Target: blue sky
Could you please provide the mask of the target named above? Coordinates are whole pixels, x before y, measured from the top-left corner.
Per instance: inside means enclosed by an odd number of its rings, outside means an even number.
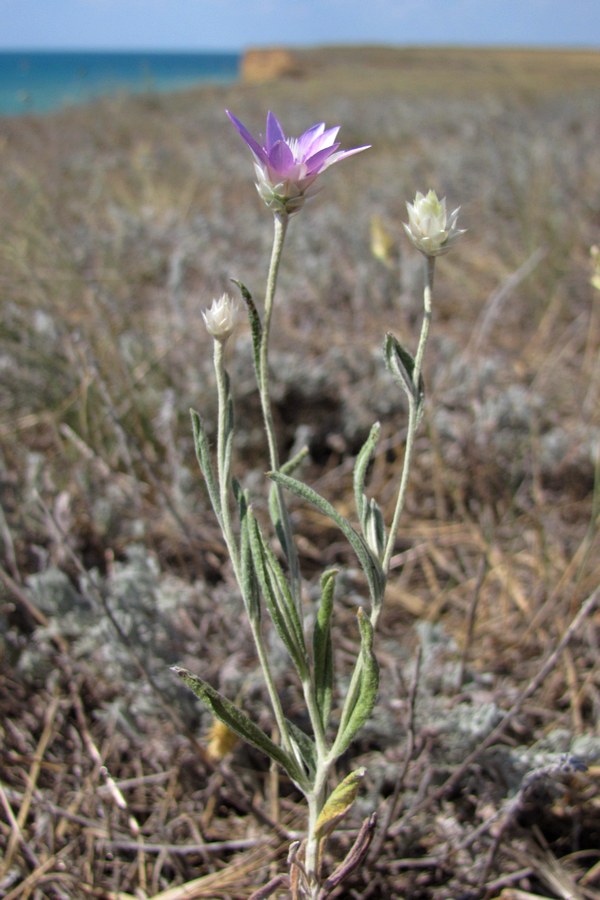
[[[235,49],[256,45],[285,44],[359,43],[422,44],[436,43],[583,46],[600,47],[600,2],[596,0],[0,0],[0,48],[10,48]]]

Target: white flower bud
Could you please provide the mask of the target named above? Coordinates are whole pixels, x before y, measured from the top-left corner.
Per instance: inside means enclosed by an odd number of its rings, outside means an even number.
[[[233,332],[238,309],[237,304],[229,295],[225,293],[218,299],[214,299],[210,308],[206,310],[202,313],[207,330],[215,340],[224,343]]]
[[[465,230],[456,228],[456,222],[460,207],[454,210],[448,218],[446,210],[446,202],[445,198],[440,201],[434,191],[430,190],[426,196],[418,191],[413,204],[407,203],[409,223],[403,223],[406,233],[416,248],[426,256],[431,257],[443,254],[449,249],[451,245]]]

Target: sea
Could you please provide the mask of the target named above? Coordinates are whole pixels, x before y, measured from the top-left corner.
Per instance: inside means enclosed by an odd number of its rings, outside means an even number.
[[[84,103],[102,96],[135,93],[169,92],[208,82],[232,83],[239,77],[240,53],[219,52],[33,51],[0,51],[0,116],[48,113],[71,105]]]

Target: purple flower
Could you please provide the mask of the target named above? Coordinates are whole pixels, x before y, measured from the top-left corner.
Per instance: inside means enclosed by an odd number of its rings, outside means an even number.
[[[297,138],[286,137],[277,118],[272,112],[268,112],[266,122],[266,138],[260,137],[260,142],[254,138],[243,124],[227,109],[227,115],[254,155],[257,178],[256,188],[269,209],[279,214],[292,215],[301,209],[305,201],[319,190],[313,186],[319,175],[334,163],[368,148],[367,146],[340,151],[336,138],[340,127],[326,128],[325,123],[317,123]]]

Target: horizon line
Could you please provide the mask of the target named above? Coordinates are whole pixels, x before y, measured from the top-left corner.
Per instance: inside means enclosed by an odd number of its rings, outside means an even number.
[[[591,52],[600,52],[600,44],[545,42],[522,43],[505,41],[497,43],[481,42],[473,40],[463,41],[413,41],[400,43],[379,41],[329,41],[294,44],[283,42],[271,42],[263,44],[253,43],[239,47],[223,47],[133,46],[127,47],[103,45],[99,46],[76,45],[60,46],[0,46],[0,53],[25,53],[29,52],[52,53],[81,53],[85,52],[114,53],[153,53],[196,54],[200,53],[223,54],[240,54],[250,50],[287,49],[292,50],[301,50],[335,48],[417,49],[437,48],[458,49],[504,50],[579,50]]]

